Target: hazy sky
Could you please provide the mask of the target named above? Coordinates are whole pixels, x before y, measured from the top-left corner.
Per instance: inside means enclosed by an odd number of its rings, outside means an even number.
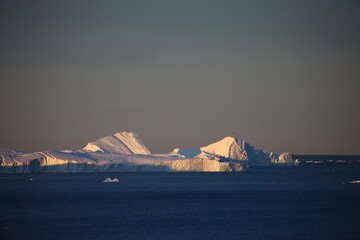
[[[49,149],[74,149],[82,147],[89,141],[124,130],[136,132],[153,153],[167,152],[176,147],[195,148],[209,144],[234,132],[257,147],[270,151],[310,154],[360,154],[360,1],[288,1],[168,1],[59,1],[12,1],[0,1],[0,148],[13,148],[26,151],[37,151]]]

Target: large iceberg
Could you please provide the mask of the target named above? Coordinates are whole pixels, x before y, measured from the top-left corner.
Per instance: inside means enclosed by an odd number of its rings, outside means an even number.
[[[39,152],[25,153],[17,150],[7,149],[0,149],[0,173],[30,173],[53,172],[121,172],[144,171],[209,171],[213,172],[222,171],[241,171],[246,170],[248,166],[264,166],[275,164],[291,165],[296,163],[288,153],[278,155],[271,153],[267,153],[261,150],[257,150],[245,141],[230,137],[224,139],[199,149],[192,150],[176,149],[172,153],[158,154],[151,154],[150,152],[135,133],[131,132],[121,132],[97,140],[89,143],[82,149],[76,150],[52,150]]]
[[[150,152],[135,133],[131,132],[122,132],[88,143],[83,149],[77,150],[53,150],[29,153],[24,153],[16,150],[6,149],[0,149],[0,173],[30,173],[53,172],[121,172],[144,171],[241,171],[245,169],[244,165],[237,163],[220,161],[220,159],[196,158],[185,157],[179,154],[170,153],[166,154],[151,154]]]
[[[187,157],[192,157],[199,158],[203,157],[210,158],[221,157],[246,164],[250,166],[259,166],[282,165],[298,165],[298,160],[292,158],[290,153],[275,154],[271,152],[268,153],[260,149],[255,149],[254,147],[244,140],[233,137],[226,137],[221,140],[201,148],[197,149],[190,150],[180,149],[174,149],[173,153],[177,153]]]

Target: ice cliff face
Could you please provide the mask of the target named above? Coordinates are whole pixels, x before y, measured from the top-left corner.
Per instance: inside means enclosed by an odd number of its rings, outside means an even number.
[[[136,134],[131,132],[121,132],[89,143],[83,149],[77,150],[56,150],[28,153],[24,153],[16,150],[6,149],[0,149],[0,173],[30,173],[53,172],[110,172],[153,171],[244,171],[249,166],[265,166],[273,164],[291,165],[295,163],[288,152],[278,155],[258,150],[243,140],[227,137],[217,142],[201,148],[192,150],[176,149],[171,153],[165,154],[152,154],[144,145]]]

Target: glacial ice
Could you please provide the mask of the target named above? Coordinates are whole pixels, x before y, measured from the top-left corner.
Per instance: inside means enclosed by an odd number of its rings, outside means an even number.
[[[111,153],[130,154],[143,154],[147,155],[151,154],[150,152],[140,140],[136,133],[122,131],[124,132],[117,133],[111,136],[108,136],[89,143],[82,149],[87,150],[93,152],[107,152]]]
[[[54,172],[116,172],[149,171],[243,171],[247,169],[248,165],[253,166],[265,166],[274,164],[287,165],[291,165],[296,164],[289,153],[285,153],[278,155],[258,150],[243,140],[230,137],[227,137],[217,142],[201,148],[192,150],[176,149],[172,153],[158,154],[151,154],[150,152],[135,133],[129,132],[122,132],[88,143],[83,149],[75,150],[54,150],[28,153],[24,153],[20,151],[8,149],[0,149],[0,173],[31,173]]]
[[[186,157],[205,158],[211,159],[222,158],[236,160],[245,164],[249,164],[249,166],[259,166],[282,165],[297,165],[299,160],[293,160],[290,153],[284,153],[280,154],[268,153],[260,149],[256,149],[251,145],[243,139],[239,139],[232,137],[226,137],[219,141],[198,149],[189,150],[183,149],[174,149],[173,153],[177,153]]]
[[[112,178],[107,178],[102,182],[108,183],[112,183],[119,182],[118,178],[110,179]]]
[[[219,141],[199,149],[204,152],[218,155],[236,160],[243,161],[248,161],[250,166],[258,166],[281,165],[297,165],[299,160],[293,160],[290,153],[283,153],[279,155],[272,153],[268,153],[260,149],[256,149],[245,140],[232,137],[227,137]]]

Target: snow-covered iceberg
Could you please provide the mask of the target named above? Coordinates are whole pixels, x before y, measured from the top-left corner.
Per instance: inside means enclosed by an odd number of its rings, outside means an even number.
[[[20,151],[9,149],[0,149],[0,173],[30,173],[53,172],[121,172],[144,171],[239,171],[246,170],[248,166],[265,166],[273,164],[291,165],[296,163],[287,152],[279,155],[271,153],[267,153],[261,150],[257,150],[245,141],[231,137],[227,137],[217,142],[201,148],[192,150],[176,149],[173,152],[164,154],[151,154],[150,152],[135,133],[131,132],[121,132],[97,140],[89,143],[82,149],[76,150],[52,150],[39,152],[25,153]]]

